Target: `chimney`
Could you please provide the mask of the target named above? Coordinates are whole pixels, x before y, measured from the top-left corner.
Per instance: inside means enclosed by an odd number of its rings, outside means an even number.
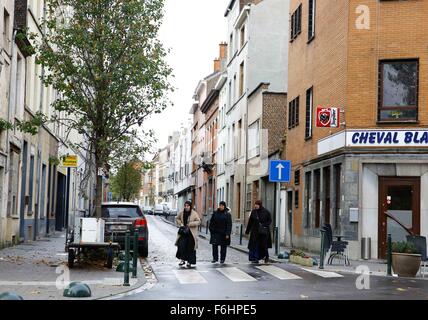
[[[214,60],[214,72],[219,72],[221,70],[221,66],[220,59],[219,60],[218,58]]]
[[[227,50],[227,46],[228,46],[226,42],[222,42],[222,44],[221,42],[219,46],[220,48],[220,58],[218,59],[222,60],[226,58]]]

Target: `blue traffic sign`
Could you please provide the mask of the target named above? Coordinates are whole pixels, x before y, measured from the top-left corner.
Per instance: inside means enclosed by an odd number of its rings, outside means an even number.
[[[290,182],[291,172],[291,161],[281,160],[271,160],[269,164],[269,181],[272,182]]]

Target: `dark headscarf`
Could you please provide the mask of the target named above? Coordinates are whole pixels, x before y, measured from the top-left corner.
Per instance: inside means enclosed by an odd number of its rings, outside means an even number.
[[[187,201],[183,204],[187,205],[186,204],[190,206],[190,210],[189,211],[193,210],[192,209],[192,202],[191,201]],[[184,210],[185,212],[185,209]]]

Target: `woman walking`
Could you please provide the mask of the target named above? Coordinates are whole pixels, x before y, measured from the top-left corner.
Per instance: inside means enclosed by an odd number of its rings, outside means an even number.
[[[257,263],[261,260],[264,259],[267,264],[269,261],[269,255],[268,248],[272,248],[272,241],[270,231],[270,227],[272,220],[270,212],[262,206],[262,202],[258,199],[255,203],[255,208],[251,213],[247,227],[245,233],[250,235],[248,246],[249,252],[249,260],[252,262]]]
[[[192,210],[192,204],[190,201],[186,201],[184,206],[184,210],[179,213],[176,218],[176,223],[179,227],[179,230],[176,242],[177,250],[176,257],[181,260],[179,264],[181,267],[187,262],[187,267],[190,268],[192,264],[195,265],[196,263],[196,250],[198,246],[198,227],[201,223],[201,220],[198,214],[195,210]]]
[[[219,207],[213,214],[210,221],[209,230],[211,235],[210,242],[212,246],[212,250],[213,258],[212,263],[218,262],[218,247],[220,246],[221,250],[220,255],[220,263],[224,263],[226,258],[227,248],[230,244],[231,239],[230,238],[232,226],[232,220],[231,215],[227,209],[227,204],[223,201],[219,202]]]

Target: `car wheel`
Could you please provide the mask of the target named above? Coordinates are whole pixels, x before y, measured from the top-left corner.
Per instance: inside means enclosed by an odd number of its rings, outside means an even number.
[[[139,253],[140,257],[146,258],[148,255],[148,242],[145,242],[143,246],[141,247],[139,247]]]

